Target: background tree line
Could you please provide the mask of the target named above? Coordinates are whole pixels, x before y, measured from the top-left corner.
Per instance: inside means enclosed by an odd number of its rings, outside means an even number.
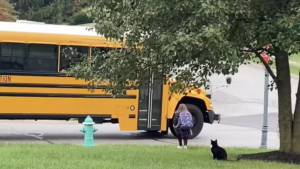
[[[56,24],[75,24],[73,25],[80,24],[89,23],[93,21],[84,10],[88,8],[88,3],[84,0],[0,0],[0,20],[5,21],[12,21],[17,19],[26,20]]]

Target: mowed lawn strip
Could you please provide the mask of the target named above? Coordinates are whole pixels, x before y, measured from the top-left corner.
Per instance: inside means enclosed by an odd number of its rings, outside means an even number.
[[[290,64],[290,70],[291,74],[298,75],[299,75],[300,66],[295,65],[294,64]],[[250,61],[253,63],[258,64],[262,65],[262,64],[258,58],[256,58]],[[276,70],[276,67],[274,62],[272,65],[270,65],[273,70]],[[298,64],[300,65],[300,63]]]
[[[29,145],[25,144],[17,145],[6,145],[0,145],[1,154],[0,154],[1,168],[6,169],[74,169],[81,169],[85,168],[92,169],[120,169],[168,169],[180,169],[184,168],[193,169],[231,169],[235,168],[242,169],[255,169],[259,168],[268,169],[298,169],[300,166],[294,165],[277,163],[273,162],[253,161],[226,161],[228,162],[213,161],[210,151],[210,147],[203,147],[191,146],[188,150],[178,149],[177,150],[176,145],[170,146],[156,146],[134,145],[102,145],[93,147],[89,147],[66,145]],[[238,154],[246,154],[262,152],[266,152],[268,150],[243,148],[227,148],[229,159],[234,160]]]
[[[296,54],[295,54],[290,57],[290,61],[291,59],[292,61],[300,63],[300,53]]]

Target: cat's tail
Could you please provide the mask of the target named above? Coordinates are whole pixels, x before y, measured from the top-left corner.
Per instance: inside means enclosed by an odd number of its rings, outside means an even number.
[[[231,162],[235,162],[240,160],[239,159],[231,160],[227,159],[227,161]]]
[[[227,161],[236,162],[234,161],[239,161],[241,157],[239,155],[235,160],[231,160],[227,159]]]

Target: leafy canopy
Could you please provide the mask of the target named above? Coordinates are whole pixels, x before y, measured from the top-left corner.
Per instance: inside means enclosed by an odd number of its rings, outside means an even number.
[[[120,94],[129,81],[137,80],[137,82],[149,77],[149,69],[156,73],[161,72],[167,75],[165,81],[170,77],[176,77],[176,84],[171,87],[171,91],[180,92],[187,87],[195,87],[206,86],[210,75],[215,74],[233,74],[238,71],[238,67],[251,57],[253,52],[261,58],[259,54],[267,44],[271,43],[272,47],[266,51],[272,53],[275,47],[286,50],[291,54],[299,51],[299,33],[293,29],[299,18],[300,1],[294,0],[182,0],[110,0],[88,0],[92,6],[90,11],[95,19],[97,31],[107,37],[122,40],[126,38],[125,44],[126,48],[119,50],[111,50],[106,53],[100,53],[90,58],[86,58],[81,64],[75,64],[69,70],[68,74],[88,81],[92,81],[91,85],[98,85],[106,80],[110,82],[107,91]]]
[[[16,19],[16,11],[14,11],[13,6],[8,2],[10,1],[4,0],[0,0],[0,21],[15,21]]]
[[[19,14],[19,18],[22,19],[48,23],[54,23],[63,24],[70,23],[74,24],[74,20],[77,17],[73,15],[77,14],[80,11],[85,7],[87,6],[85,0],[9,0],[13,5],[14,3],[14,8]]]

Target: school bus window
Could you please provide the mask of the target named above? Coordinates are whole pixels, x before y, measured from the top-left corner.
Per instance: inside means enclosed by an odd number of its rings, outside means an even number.
[[[106,53],[113,48],[96,47],[93,47],[92,50],[92,56],[94,56],[98,54]]]
[[[29,46],[28,65],[28,70],[30,71],[34,71],[53,72],[57,72],[57,68],[58,50],[58,46],[56,45],[35,44],[34,44],[30,44]]]
[[[0,70],[24,70],[25,50],[25,44],[19,43],[1,43],[1,47],[0,62]]]
[[[60,70],[67,70],[70,66],[72,63],[81,62],[83,56],[88,56],[89,48],[90,47],[78,46],[61,46],[60,59]]]

